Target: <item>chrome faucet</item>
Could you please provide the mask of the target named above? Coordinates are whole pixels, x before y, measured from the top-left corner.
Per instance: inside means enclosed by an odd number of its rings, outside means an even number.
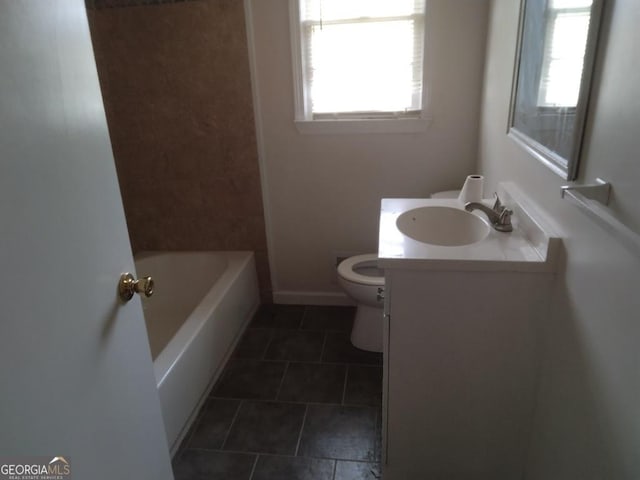
[[[486,214],[494,229],[501,232],[511,232],[513,229],[511,221],[512,210],[507,209],[501,202],[496,192],[495,195],[495,202],[492,208],[490,208],[479,202],[469,202],[465,204],[465,210],[471,212],[476,209],[480,210]]]

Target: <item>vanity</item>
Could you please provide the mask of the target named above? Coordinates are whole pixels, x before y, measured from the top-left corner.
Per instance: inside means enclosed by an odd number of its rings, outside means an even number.
[[[378,266],[385,271],[384,364],[383,393],[383,476],[384,480],[427,479],[514,479],[522,476],[535,403],[541,332],[545,320],[559,242],[541,215],[514,184],[503,183],[498,192],[505,206],[512,211],[513,231],[507,234],[491,228],[482,211],[466,212],[458,199],[384,199],[381,206]]]

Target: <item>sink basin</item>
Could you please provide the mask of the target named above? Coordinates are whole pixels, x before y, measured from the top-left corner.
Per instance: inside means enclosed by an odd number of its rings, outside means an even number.
[[[490,226],[485,220],[473,214],[457,208],[442,206],[425,206],[406,211],[399,216],[396,221],[397,228],[405,235],[413,239],[424,243],[441,246],[459,246],[473,244],[486,238],[490,232]]]

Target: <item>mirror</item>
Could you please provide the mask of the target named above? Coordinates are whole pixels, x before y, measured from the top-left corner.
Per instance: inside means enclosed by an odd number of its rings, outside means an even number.
[[[572,180],[576,177],[583,134],[600,18],[603,0],[522,0],[521,6],[518,48],[511,105],[509,135],[535,157],[567,180]]]

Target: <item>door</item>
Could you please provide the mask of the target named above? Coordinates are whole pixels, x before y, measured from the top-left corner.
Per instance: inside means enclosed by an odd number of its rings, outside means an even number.
[[[139,297],[123,305],[116,296],[119,275],[134,269],[92,49],[83,0],[0,0],[0,464],[12,455],[64,457],[75,479],[173,479]]]

